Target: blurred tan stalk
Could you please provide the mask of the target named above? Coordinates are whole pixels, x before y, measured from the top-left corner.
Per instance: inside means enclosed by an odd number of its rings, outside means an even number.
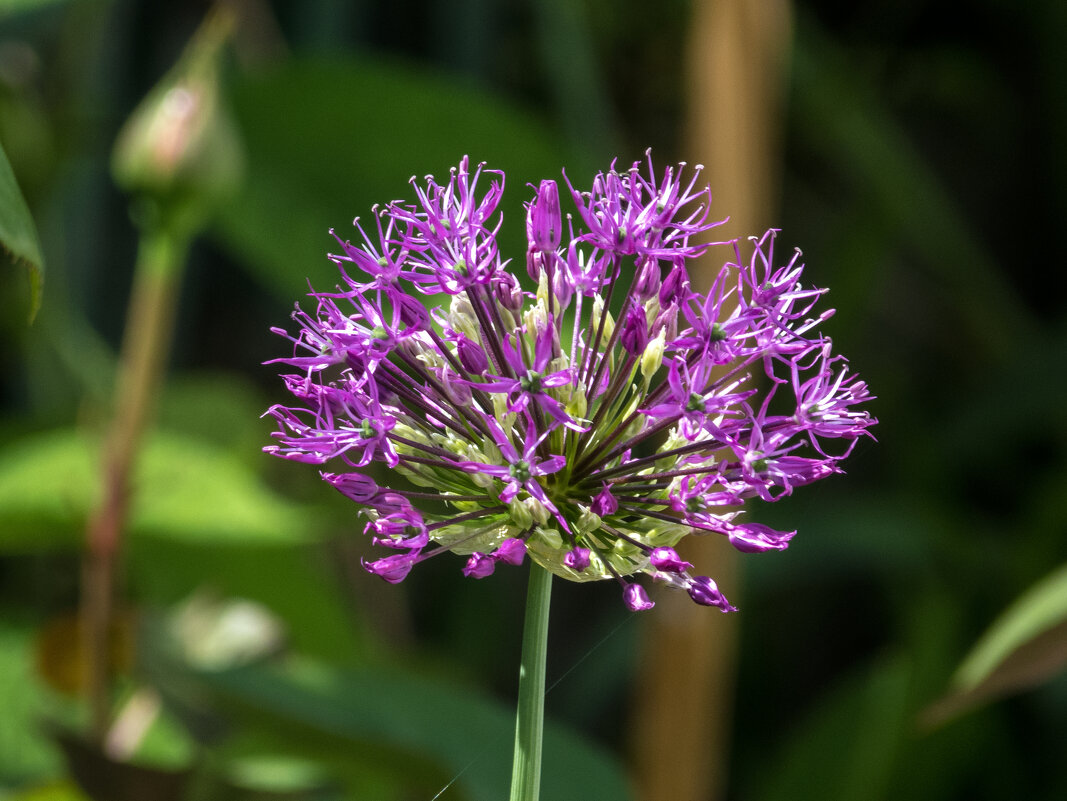
[[[702,163],[713,192],[712,217],[731,216],[716,238],[755,236],[771,226],[778,201],[782,114],[792,29],[790,0],[694,0],[687,54],[688,106],[684,152],[690,164]],[[725,797],[738,633],[743,617],[723,615],[695,604],[683,593],[661,592],[654,597],[659,607],[645,621],[632,740],[638,797],[643,801],[713,801]],[[695,572],[712,576],[729,599],[741,608],[737,554],[719,537],[689,538],[682,542],[681,554],[695,565]],[[711,252],[693,278],[697,290],[707,289],[723,255],[721,250]]]
[[[220,54],[231,34],[235,20],[231,12],[221,7],[208,14],[174,67],[135,109],[120,131],[112,156],[112,173],[117,185],[132,196],[131,215],[139,231],[139,249],[118,366],[113,415],[104,437],[99,504],[88,520],[82,582],[82,632],[91,737],[103,744],[110,724],[112,672],[108,656],[116,625],[115,618],[123,537],[133,492],[132,474],[159,395],[173,334],[176,301],[180,294],[182,273],[190,241],[204,225],[212,208],[231,195],[239,182],[243,163],[239,140],[219,100]]]

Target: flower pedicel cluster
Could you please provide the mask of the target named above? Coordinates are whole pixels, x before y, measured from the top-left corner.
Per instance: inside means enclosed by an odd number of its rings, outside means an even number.
[[[379,210],[371,235],[355,220],[363,241],[334,256],[345,285],[333,292],[312,292],[316,312],[295,311],[298,333],[292,357],[275,360],[299,371],[283,377],[297,404],[269,409],[280,425],[269,453],[302,462],[363,468],[381,461],[415,488],[382,487],[362,471],[322,473],[324,479],[365,508],[367,534],[393,552],[364,566],[390,583],[402,580],[414,564],[446,550],[469,555],[464,574],[487,577],[499,562],[518,565],[526,555],[555,574],[574,581],[617,578],[633,611],[652,606],[637,573],[685,590],[697,603],[734,611],[710,577],[694,576],[672,546],[688,534],[719,533],[743,553],[784,549],[794,534],[736,518],[749,497],[772,501],[840,470],[837,464],[875,421],[858,407],[871,396],[816,329],[832,312],[812,312],[823,290],[802,287],[799,251],[783,267],[774,267],[774,231],[760,237],[746,262],[736,241],[731,254],[706,294],[692,291],[686,264],[710,247],[697,239],[721,223],[708,221],[709,191],[671,168],[658,178],[651,164],[598,175],[585,194],[568,185],[578,215],[566,217],[566,241],[556,182],[543,180],[527,209],[527,269],[537,293],[523,290],[496,246],[504,174],[470,166],[466,157],[445,183],[415,183],[416,203],[391,203]]]

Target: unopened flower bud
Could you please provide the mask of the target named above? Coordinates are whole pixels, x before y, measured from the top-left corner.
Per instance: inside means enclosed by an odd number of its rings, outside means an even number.
[[[472,400],[472,390],[468,385],[459,380],[459,376],[450,369],[444,368],[442,371],[442,385],[451,400],[457,405],[466,407],[470,405]]]
[[[508,504],[509,513],[511,520],[517,528],[525,530],[530,528],[533,523],[533,516],[524,502],[513,498]]]
[[[365,503],[373,498],[379,491],[378,486],[374,480],[368,476],[358,473],[348,473],[336,474],[321,472],[321,476],[347,497],[358,503]]]
[[[418,299],[409,295],[401,294],[395,300],[398,306],[400,320],[409,328],[423,330],[429,327],[429,315],[424,304]]]
[[[460,363],[467,372],[477,376],[485,373],[489,365],[488,358],[481,347],[465,336],[460,335],[457,341],[457,349]]]
[[[465,295],[460,294],[451,296],[448,315],[448,324],[455,331],[462,333],[472,340],[477,341],[479,337],[477,323],[473,308]]]
[[[406,554],[397,554],[388,556],[369,562],[362,563],[365,570],[380,577],[388,583],[395,584],[401,581],[407,576],[419,555],[417,551],[413,551]]]
[[[538,528],[536,532],[539,537],[545,544],[554,549],[559,549],[562,545],[563,540],[559,533],[553,529]]]
[[[542,251],[554,251],[559,246],[561,234],[561,217],[557,183],[552,180],[542,180],[535,200],[529,204],[527,214],[527,232],[529,244]]]
[[[580,512],[577,527],[578,531],[585,533],[590,533],[600,528],[602,524],[601,517],[589,508],[579,504]]]
[[[579,387],[574,387],[568,400],[565,405],[565,410],[570,417],[576,420],[581,420],[585,419],[588,409],[588,400],[585,392]]]
[[[656,336],[650,340],[645,348],[641,358],[640,366],[642,375],[646,381],[651,380],[652,376],[657,372],[662,364],[665,344],[665,331],[661,328]]]
[[[687,586],[688,593],[692,600],[701,605],[717,607],[724,612],[738,611],[727,600],[719,590],[715,581],[706,576],[697,576]]]
[[[524,300],[521,288],[517,280],[511,273],[500,271],[494,279],[493,290],[497,301],[503,308],[513,312],[521,310]]]
[[[115,182],[124,189],[160,203],[192,201],[198,205],[212,204],[236,192],[243,170],[243,155],[237,132],[221,99],[218,74],[221,51],[233,24],[229,14],[215,14],[202,25],[177,64],[139,105],[122,128],[113,151],[112,166]]]
[[[661,546],[653,549],[650,555],[650,563],[658,570],[667,572],[680,573],[692,567],[692,564],[682,559],[673,548],[665,546]]]
[[[566,567],[581,573],[589,567],[591,551],[587,548],[579,547],[575,547],[564,556],[563,563]]]
[[[661,271],[658,261],[652,256],[642,258],[638,265],[634,286],[634,293],[639,301],[644,302],[649,300],[657,295],[661,286]]]
[[[528,331],[533,333],[536,336],[540,336],[548,327],[548,316],[547,307],[543,299],[539,298],[537,303],[528,310],[525,316],[525,321]]]
[[[663,281],[659,293],[659,299],[662,306],[666,307],[679,298],[688,294],[689,281],[687,273],[682,264],[676,264]]]
[[[672,303],[661,309],[655,318],[652,324],[652,331],[658,333],[665,332],[666,338],[672,341],[678,338],[678,306],[676,302]]]
[[[594,299],[593,310],[591,317],[591,329],[593,337],[600,326],[602,317],[604,318],[603,331],[603,337],[605,341],[609,340],[614,331],[614,320],[610,312],[605,312],[603,299],[601,295],[597,294]]]
[[[558,303],[561,307],[566,308],[570,303],[574,289],[573,284],[568,278],[560,267],[562,267],[562,262],[557,259],[556,263],[557,269],[552,270],[552,279],[553,293]]]
[[[641,306],[634,305],[630,308],[623,321],[623,327],[620,333],[620,341],[628,353],[633,356],[643,353],[648,343],[648,326],[645,312]]]
[[[495,570],[496,562],[492,557],[484,553],[478,552],[474,552],[469,558],[462,571],[465,576],[476,578],[485,578],[492,574]]]
[[[504,540],[492,554],[493,558],[498,561],[515,566],[521,565],[525,556],[526,552],[525,544],[522,539],[511,537]]]
[[[591,506],[592,511],[602,517],[614,514],[618,508],[618,502],[612,493],[611,485],[605,482],[600,493],[593,498]]]
[[[629,583],[625,585],[624,594],[624,600],[628,608],[632,611],[645,611],[652,608],[655,604],[649,598],[647,593],[641,585],[634,583]]]
[[[548,522],[549,518],[549,513],[545,506],[537,499],[532,497],[527,497],[524,501],[533,518],[542,526]],[[557,538],[559,537],[557,532],[549,530],[541,532],[547,537],[549,534]]]

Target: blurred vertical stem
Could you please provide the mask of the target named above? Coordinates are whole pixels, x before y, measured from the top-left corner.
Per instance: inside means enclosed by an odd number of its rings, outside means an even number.
[[[140,230],[139,250],[117,378],[114,417],[106,435],[102,470],[103,490],[100,506],[90,518],[87,533],[87,553],[83,579],[82,622],[91,731],[95,741],[103,742],[109,725],[110,659],[119,558],[130,498],[130,477],[159,389],[172,335],[176,299],[180,295],[181,274],[191,240],[208,220],[211,209],[233,194],[239,184],[243,162],[239,139],[220,100],[219,77],[221,54],[235,23],[233,13],[221,6],[206,17],[175,66],[133,112],[118,136],[111,165],[117,185],[134,195],[133,215]]]
[[[706,166],[703,177],[711,184],[716,216],[731,216],[728,225],[716,230],[716,238],[756,236],[772,223],[780,172],[781,112],[789,61],[792,21],[791,0],[697,0],[693,5],[688,44],[686,159]],[[666,592],[657,594],[658,613],[646,619],[632,732],[635,776],[641,801],[715,801],[725,796],[739,626],[738,616],[708,618],[706,609],[694,605],[683,595]],[[727,596],[744,606],[739,586],[738,554],[719,538],[688,537],[679,549],[702,572],[714,577]],[[721,265],[716,248],[710,250],[693,282],[706,288]]]
[[[531,561],[529,583],[523,633],[513,766],[510,801],[539,801],[543,730],[546,660],[552,574]]]
[[[113,635],[115,584],[119,547],[128,512],[131,470],[158,390],[172,334],[175,305],[189,239],[159,225],[142,232],[118,372],[114,416],[105,441],[103,468],[103,494],[100,507],[91,519],[87,534],[87,555],[84,572],[83,619],[88,692],[90,701],[92,735],[98,740],[104,737],[109,722],[110,646]]]

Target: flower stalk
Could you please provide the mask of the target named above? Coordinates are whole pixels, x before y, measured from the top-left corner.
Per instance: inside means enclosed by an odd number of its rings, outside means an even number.
[[[91,736],[102,743],[110,722],[109,648],[114,626],[115,590],[131,490],[131,474],[158,396],[173,334],[174,315],[189,244],[206,223],[212,210],[236,191],[243,164],[239,141],[220,98],[219,74],[222,49],[235,23],[231,11],[219,10],[207,16],[176,66],[132,113],[120,132],[112,156],[112,173],[117,184],[132,195],[131,216],[141,232],[133,286],[120,353],[112,421],[104,437],[101,501],[88,520],[81,609],[86,691],[89,699]]]
[[[125,527],[130,495],[130,476],[158,390],[172,334],[175,304],[188,242],[164,229],[146,231],[141,238],[128,317],[120,356],[114,417],[104,444],[102,502],[88,523],[83,581],[82,619],[87,691],[90,709],[90,729],[94,737],[102,740],[109,726],[110,644],[113,634],[115,584],[122,532]]]
[[[531,563],[523,632],[512,778],[509,801],[538,801],[540,784],[542,753],[546,661],[552,574],[535,564]]]

